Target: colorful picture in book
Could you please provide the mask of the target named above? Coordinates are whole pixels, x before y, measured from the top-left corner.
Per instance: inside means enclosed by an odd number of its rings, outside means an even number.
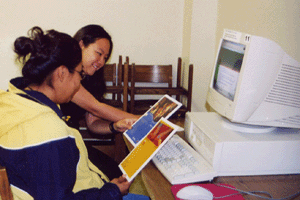
[[[173,130],[172,128],[168,126],[163,124],[164,123],[161,123],[154,127],[154,128],[147,136],[147,138],[151,141],[157,146],[159,146],[167,137],[172,131]]]
[[[128,181],[131,181],[139,172],[152,158],[155,154],[166,142],[176,131],[178,127],[170,122],[162,118],[155,126],[147,135],[130,153],[120,164],[119,166],[122,172],[127,175]]]
[[[124,134],[133,146],[137,146],[135,145],[144,138],[149,131],[153,128],[157,121],[158,121],[163,117],[167,119],[168,118],[177,110],[179,109],[182,104],[174,99],[167,95],[164,95],[161,99],[148,110],[132,127],[132,129],[126,131]]]
[[[160,120],[162,118],[160,117],[169,118],[167,117],[178,105],[178,104],[174,102],[174,101],[166,97],[164,97],[153,106],[149,111],[153,116],[153,120],[156,122]]]

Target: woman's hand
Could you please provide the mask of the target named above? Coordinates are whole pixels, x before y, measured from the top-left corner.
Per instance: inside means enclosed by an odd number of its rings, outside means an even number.
[[[90,131],[97,134],[110,134],[111,132],[109,125],[111,122],[104,120],[90,113],[86,113],[85,117],[87,126]],[[132,127],[133,123],[138,120],[139,116],[137,116],[133,118],[123,119],[118,121],[114,123],[113,122],[113,127],[116,131],[121,132],[123,132]]]
[[[119,132],[123,132],[127,130],[127,129],[131,129],[133,124],[138,120],[136,118],[132,118],[130,119],[123,119],[119,121],[114,123],[113,126],[115,130]]]
[[[118,177],[120,178],[113,178],[115,179],[111,180],[111,184],[112,183],[116,184],[119,188],[121,192],[122,195],[127,195],[129,191],[129,188],[131,184],[131,182],[128,182],[124,175],[122,176]]]

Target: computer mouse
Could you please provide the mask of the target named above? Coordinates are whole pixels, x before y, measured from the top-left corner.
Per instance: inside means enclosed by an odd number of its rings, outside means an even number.
[[[212,200],[213,198],[213,194],[208,190],[200,186],[194,185],[190,185],[185,187],[184,187],[178,191],[176,195],[177,197],[177,198],[185,200]]]

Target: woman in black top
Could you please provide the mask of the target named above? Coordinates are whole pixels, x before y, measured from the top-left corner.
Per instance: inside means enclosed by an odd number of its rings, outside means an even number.
[[[64,114],[71,117],[69,124],[75,128],[79,128],[79,121],[84,115],[89,129],[95,133],[104,134],[112,133],[111,128],[112,128],[119,132],[123,132],[127,129],[131,127],[131,124],[125,123],[123,119],[127,118],[138,119],[138,116],[120,110],[101,102],[106,89],[104,79],[98,77],[103,77],[103,67],[111,55],[113,44],[111,37],[104,29],[104,28],[98,25],[87,25],[79,30],[73,37],[78,41],[82,51],[82,59],[83,69],[87,77],[83,80],[80,88],[70,103],[62,105],[62,109]],[[111,125],[114,127],[109,127],[110,122],[115,122]]]

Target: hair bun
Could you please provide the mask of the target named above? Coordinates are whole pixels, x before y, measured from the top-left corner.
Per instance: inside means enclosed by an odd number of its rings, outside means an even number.
[[[77,41],[70,36],[70,35],[53,30],[44,33],[42,29],[38,27],[34,27],[28,31],[28,37],[24,37],[24,36],[17,38],[14,44],[14,50],[18,56],[17,59],[24,63],[22,70],[23,77],[35,84],[39,85],[57,68],[63,65],[63,66],[67,67],[70,72],[76,68],[81,61],[82,56],[80,47]]]
[[[23,57],[23,61],[29,53],[33,53],[34,49],[34,45],[32,40],[30,38],[26,37],[20,37],[16,39],[14,43],[14,52],[18,54],[19,59]]]

